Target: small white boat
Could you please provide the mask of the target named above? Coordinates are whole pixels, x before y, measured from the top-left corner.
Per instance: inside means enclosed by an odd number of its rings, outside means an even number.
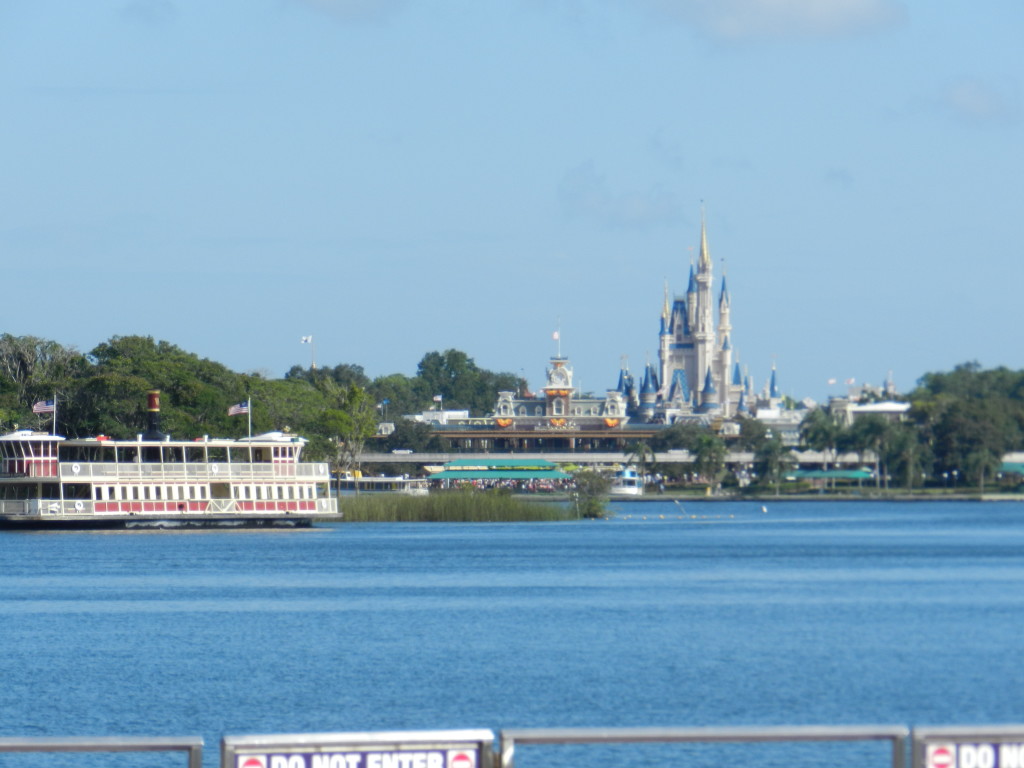
[[[367,476],[356,473],[345,472],[336,482],[336,489],[340,495],[394,493],[413,496],[428,496],[429,488],[428,480],[424,478],[411,478],[407,476]]]
[[[638,496],[643,495],[644,485],[642,479],[636,469],[628,467],[619,470],[614,474],[610,491],[611,496]]]

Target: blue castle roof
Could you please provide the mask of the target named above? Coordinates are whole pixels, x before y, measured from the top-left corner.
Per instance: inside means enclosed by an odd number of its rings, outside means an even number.
[[[681,400],[685,402],[690,400],[690,393],[684,370],[676,369],[673,373],[669,396],[669,400]]]

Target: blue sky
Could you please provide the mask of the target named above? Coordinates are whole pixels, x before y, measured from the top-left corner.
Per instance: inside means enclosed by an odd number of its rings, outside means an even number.
[[[114,335],[149,334],[234,368],[277,376],[311,358],[300,337],[313,334],[318,364],[360,363],[370,376],[413,372],[425,352],[457,347],[488,369],[515,372],[540,385],[555,328],[584,388],[599,391],[614,385],[623,355],[634,372],[655,356],[665,280],[673,293],[684,291],[704,209],[716,274],[726,273],[732,300],[733,346],[758,385],[776,363],[782,390],[801,399],[842,391],[829,378],[881,384],[890,369],[899,388],[908,390],[922,374],[969,361],[1023,368],[1020,332],[1024,229],[1024,4],[1012,0],[538,0],[407,2],[403,0],[35,0],[0,0],[0,246],[5,286],[0,332],[47,337],[85,351]]]

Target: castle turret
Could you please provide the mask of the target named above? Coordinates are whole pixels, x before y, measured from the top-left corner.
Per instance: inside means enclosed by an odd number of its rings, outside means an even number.
[[[658,385],[657,376],[652,366],[649,362],[645,368],[644,376],[642,381],[640,393],[640,412],[645,419],[649,419],[653,417],[657,407],[658,389]]]
[[[720,407],[717,390],[715,387],[710,368],[708,368],[705,377],[704,385],[701,392],[701,403],[700,410],[705,413],[718,410]]]

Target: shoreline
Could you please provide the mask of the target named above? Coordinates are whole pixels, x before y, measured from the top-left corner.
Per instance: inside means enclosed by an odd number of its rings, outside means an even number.
[[[991,494],[963,493],[938,495],[899,493],[877,494],[832,494],[828,493],[814,494],[765,494],[737,495],[723,494],[708,496],[696,494],[665,492],[633,497],[614,497],[607,499],[606,503],[637,502],[709,502],[713,503],[746,501],[766,503],[771,501],[804,502],[836,501],[851,502],[1024,502],[1024,494]],[[572,497],[567,494],[513,494],[514,497],[525,501],[546,502],[572,502]]]

